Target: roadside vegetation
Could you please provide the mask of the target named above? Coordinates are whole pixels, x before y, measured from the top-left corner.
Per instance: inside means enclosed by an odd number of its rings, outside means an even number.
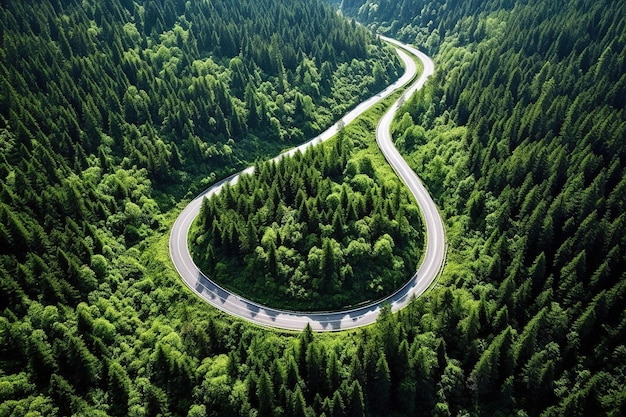
[[[464,329],[477,314],[475,336],[463,341],[442,330],[450,365],[459,359],[465,386],[446,397],[446,405],[452,416],[464,408],[486,415],[520,413],[531,415],[623,415],[626,375],[624,364],[624,308],[626,259],[623,252],[625,124],[626,52],[623,21],[614,17],[626,12],[622,4],[583,2],[529,4],[525,2],[482,2],[476,11],[483,13],[451,21],[445,17],[462,12],[464,7],[432,10],[439,28],[437,40],[427,47],[436,52],[436,77],[427,88],[417,93],[399,112],[393,129],[397,144],[426,183],[447,218],[449,246],[448,263],[441,283],[450,287],[450,301],[457,309],[458,330]],[[380,9],[371,25],[393,31],[396,26],[400,37],[421,36],[410,27],[411,16],[377,20],[386,14]],[[461,398],[474,398],[471,405]],[[397,10],[395,2],[388,10]]]
[[[343,0],[345,14],[427,50],[436,59],[436,76],[400,113],[394,129],[397,142],[435,198],[445,216],[449,243],[448,262],[438,285],[395,315],[385,308],[375,326],[337,334],[281,333],[228,317],[205,304],[181,283],[168,258],[168,231],[181,206],[207,184],[292,145],[331,122],[333,109],[354,104],[377,89],[376,66],[382,85],[397,76],[397,59],[365,30],[314,1],[105,1],[4,1],[0,13],[0,416],[33,416],[495,416],[626,415],[625,227],[624,116],[626,46],[623,2],[494,0],[461,2],[445,0]],[[323,62],[331,60],[332,78],[323,76]]]
[[[225,186],[219,194],[205,200],[191,236],[191,248],[193,256],[200,268],[219,284],[257,302],[275,307],[293,310],[334,310],[380,299],[398,289],[415,273],[424,241],[419,209],[375,145],[376,124],[386,106],[379,105],[342,130],[329,142],[277,162],[261,162],[256,165],[254,175],[243,175],[235,186]]]

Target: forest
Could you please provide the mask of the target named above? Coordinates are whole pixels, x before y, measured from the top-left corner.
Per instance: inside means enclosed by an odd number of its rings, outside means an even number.
[[[309,148],[304,154],[258,164],[253,175],[243,175],[232,188],[228,183],[219,193],[204,201],[191,240],[191,250],[196,264],[218,284],[248,298],[269,306],[292,310],[335,310],[381,299],[402,286],[415,273],[423,244],[423,233],[419,208],[409,198],[408,193],[392,172],[384,173],[374,167],[385,163],[370,156],[365,142],[352,140],[354,129],[343,129],[332,145]]]
[[[338,17],[330,8],[300,1],[292,5],[222,0],[187,2],[169,0],[138,2],[117,0],[91,3],[55,0],[43,2],[12,2],[2,9],[3,42],[2,101],[3,126],[15,134],[18,147],[24,142],[30,151],[32,138],[72,163],[77,159],[85,170],[90,155],[96,155],[103,163],[146,169],[148,175],[162,183],[178,183],[181,175],[214,172],[217,179],[255,158],[296,143],[321,130],[357,102],[385,85],[397,72],[399,60],[370,33]]]
[[[348,21],[321,2],[300,0],[104,1],[3,1],[0,10],[0,415],[13,416],[518,416],[626,416],[625,209],[626,59],[626,5],[622,2],[579,0],[532,2],[525,0],[343,0],[341,15],[356,18],[364,27]],[[337,334],[283,333],[231,318],[203,303],[182,284],[168,257],[168,231],[181,207],[207,185],[251,163],[270,172],[278,167],[263,161],[329,125],[347,109],[380,89],[399,74],[398,59],[367,28],[413,43],[433,56],[437,72],[424,89],[405,102],[393,127],[397,145],[426,184],[445,217],[449,247],[446,268],[430,292],[394,315],[384,307],[375,326]],[[346,164],[318,183],[339,193],[360,192],[353,181],[363,169],[346,155]],[[373,131],[377,109],[362,124]],[[400,194],[382,182],[379,193]],[[374,164],[370,179],[381,178],[380,167]],[[283,169],[304,170],[292,160]]]
[[[504,414],[522,411],[529,415],[623,415],[625,404],[625,294],[624,210],[626,177],[624,169],[626,126],[626,37],[625,6],[607,2],[572,1],[567,3],[482,2],[475,15],[446,19],[464,11],[451,2],[427,16],[438,23],[438,40],[428,46],[436,55],[436,80],[406,103],[394,126],[396,142],[428,185],[446,215],[451,249],[447,274],[461,300],[467,297],[485,312],[486,323],[480,321],[473,343],[483,344],[477,350],[454,355],[464,363],[466,394],[473,394],[479,410],[488,415],[498,410]],[[371,26],[390,31],[419,44],[420,32],[409,28],[421,20],[408,13],[394,19],[397,3],[367,2],[357,10],[364,21],[375,3],[379,8],[367,20]],[[432,9],[433,3],[424,1],[423,10]],[[449,355],[453,346],[444,334]]]

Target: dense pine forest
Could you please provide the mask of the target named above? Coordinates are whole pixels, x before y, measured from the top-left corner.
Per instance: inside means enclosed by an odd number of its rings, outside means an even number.
[[[397,59],[369,32],[315,1],[216,0],[102,1],[2,1],[0,22],[0,415],[14,416],[412,416],[549,416],[626,415],[625,207],[624,139],[626,135],[626,5],[622,2],[579,0],[551,1],[343,0],[342,14],[426,50],[436,60],[436,74],[424,90],[406,102],[393,128],[397,144],[433,194],[446,220],[449,250],[444,273],[430,293],[394,315],[386,307],[375,326],[337,334],[283,334],[227,317],[202,302],[184,287],[168,259],[168,230],[185,200],[207,185],[250,163],[304,140],[398,75]],[[337,192],[359,191],[354,181],[364,168],[348,160],[340,175],[328,177]],[[360,128],[373,132],[377,123],[369,115]],[[278,167],[258,161],[260,171]]]
[[[245,328],[235,327],[231,336],[223,332],[231,326],[185,292],[169,266],[164,244],[177,201],[241,167],[300,142],[330,124],[360,100],[378,91],[396,77],[400,67],[394,53],[365,29],[338,16],[335,10],[318,2],[300,1],[96,1],[4,1],[0,7],[0,364],[0,415],[187,415],[197,385],[201,360],[232,350],[232,343],[238,343]],[[164,336],[178,339],[176,364]]]
[[[624,415],[626,404],[625,314],[624,310],[626,258],[624,235],[626,108],[626,7],[621,3],[589,1],[547,2],[426,2],[414,1],[393,1],[343,2],[368,25],[423,46],[436,56],[437,75],[434,81],[405,105],[395,124],[395,140],[424,179],[448,218],[450,255],[446,273],[452,310],[445,324],[457,330],[438,329],[446,345],[447,363],[460,364],[459,387],[435,392],[435,398],[450,416],[466,410],[483,414],[524,412],[529,415]]]
[[[374,169],[375,162],[367,154],[366,144],[352,140],[351,129],[342,132],[332,146],[309,148],[304,154],[256,165],[254,175],[243,175],[233,188],[227,184],[220,193],[204,200],[191,241],[191,248],[196,264],[217,283],[255,301],[278,308],[307,311],[340,309],[383,298],[402,286],[415,273],[423,244],[423,235],[419,209],[414,202],[410,203],[407,192],[391,171],[386,176]]]

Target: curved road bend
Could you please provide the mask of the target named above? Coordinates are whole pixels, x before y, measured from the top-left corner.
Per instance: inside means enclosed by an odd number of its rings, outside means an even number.
[[[188,287],[211,305],[225,312],[260,325],[288,330],[302,330],[308,322],[314,331],[336,331],[354,328],[374,323],[384,302],[390,303],[393,312],[407,305],[413,296],[420,296],[435,279],[443,265],[445,253],[445,234],[442,220],[432,199],[418,178],[392,144],[389,129],[390,123],[403,98],[400,98],[382,118],[377,128],[377,141],[386,158],[417,200],[423,215],[427,234],[427,246],[423,261],[415,275],[400,289],[385,299],[359,308],[336,312],[298,312],[275,309],[261,305],[232,293],[213,282],[200,271],[193,261],[188,249],[188,237],[190,226],[200,210],[203,199],[219,192],[225,183],[236,183],[240,175],[253,172],[253,166],[215,184],[198,196],[186,206],[174,223],[170,237],[170,255],[175,267]],[[397,46],[397,51],[405,66],[405,72],[398,80],[376,95],[362,102],[331,127],[305,144],[277,156],[276,160],[330,139],[339,129],[413,79],[417,71],[415,63],[408,53],[420,59],[425,67],[423,73],[407,90],[403,97],[407,97],[420,88],[434,71],[434,65],[430,58],[416,49],[381,35],[382,39]]]

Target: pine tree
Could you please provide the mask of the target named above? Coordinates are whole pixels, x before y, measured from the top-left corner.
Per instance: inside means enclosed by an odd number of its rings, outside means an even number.
[[[291,403],[291,415],[295,417],[308,417],[306,402],[303,394],[301,389],[299,385],[297,385],[295,390],[291,397],[292,398]]]
[[[368,397],[370,398],[372,409],[377,413],[381,415],[388,411],[391,405],[391,376],[387,361],[383,353],[381,354],[376,364],[375,372]]]
[[[349,389],[349,398],[346,405],[346,417],[365,417],[365,405],[362,387],[358,380],[353,380],[353,382]]]
[[[274,389],[271,381],[267,372],[262,371],[259,377],[257,385],[257,398],[259,406],[258,409],[260,415],[265,416],[269,416],[273,415]]]
[[[131,382],[124,368],[117,361],[112,361],[108,370],[108,391],[110,395],[109,402],[111,416],[126,416],[128,413],[128,406],[130,387]]]

